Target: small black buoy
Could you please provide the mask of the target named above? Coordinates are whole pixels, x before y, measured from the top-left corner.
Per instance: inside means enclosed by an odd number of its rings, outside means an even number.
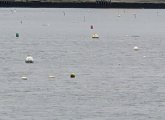
[[[91,29],[93,29],[93,25],[91,25]]]
[[[71,78],[75,78],[75,73],[71,73],[70,76]]]
[[[19,37],[19,33],[16,33],[16,37]]]

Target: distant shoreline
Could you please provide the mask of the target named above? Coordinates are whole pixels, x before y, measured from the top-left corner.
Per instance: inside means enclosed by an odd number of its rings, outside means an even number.
[[[163,3],[132,3],[118,2],[114,3],[116,2],[110,3],[92,3],[92,2],[87,3],[83,2],[85,3],[70,3],[72,2],[58,3],[42,2],[13,2],[5,1],[7,2],[1,1],[0,2],[0,7],[18,7],[22,8],[20,7],[35,8],[137,8],[154,9],[165,9],[165,4]]]

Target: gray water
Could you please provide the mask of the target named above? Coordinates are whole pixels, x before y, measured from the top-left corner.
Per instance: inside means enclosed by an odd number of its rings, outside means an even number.
[[[1,8],[0,11],[0,89],[0,120],[164,120],[165,118],[165,34],[165,10],[147,9],[59,9],[55,8],[50,9],[42,8],[35,9],[29,8]],[[28,54],[34,57],[34,64],[26,64],[25,59]],[[100,39],[92,39],[91,36],[95,32],[99,34]],[[70,78],[70,73],[75,73],[77,78]],[[138,46],[140,50],[134,51],[133,46]],[[22,76],[26,76],[29,80],[21,80]],[[95,26],[93,30],[89,29],[91,25]],[[19,32],[19,38],[14,37]],[[49,78],[49,75],[55,76],[55,78]]]

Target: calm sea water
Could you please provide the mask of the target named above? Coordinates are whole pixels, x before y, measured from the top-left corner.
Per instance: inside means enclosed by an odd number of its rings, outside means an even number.
[[[3,120],[164,120],[165,118],[165,40],[165,10],[147,9],[58,9],[56,8],[52,9],[40,8],[36,9],[30,8],[1,8],[0,11],[0,97],[0,119]],[[26,64],[24,61],[27,55],[33,56],[34,60],[34,64]],[[94,33],[99,33],[100,39],[92,39],[91,36]],[[69,74],[74,72],[77,78],[71,79]],[[138,46],[140,50],[134,51],[133,46]],[[29,80],[21,80],[22,76],[26,76]],[[55,78],[48,78],[49,75],[55,76]],[[19,32],[19,38],[14,37]],[[89,29],[92,24],[94,29]]]

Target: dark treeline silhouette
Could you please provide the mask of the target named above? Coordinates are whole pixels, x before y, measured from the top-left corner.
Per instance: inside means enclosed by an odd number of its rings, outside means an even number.
[[[163,3],[134,3],[118,2],[111,2],[111,0],[96,0],[96,2],[83,2],[79,3],[75,2],[71,3],[73,2],[60,2],[56,3],[50,2],[23,2],[7,1],[0,1],[0,7],[33,7],[38,8],[36,7],[41,7],[50,8],[48,7],[57,8],[165,8],[165,4]]]

